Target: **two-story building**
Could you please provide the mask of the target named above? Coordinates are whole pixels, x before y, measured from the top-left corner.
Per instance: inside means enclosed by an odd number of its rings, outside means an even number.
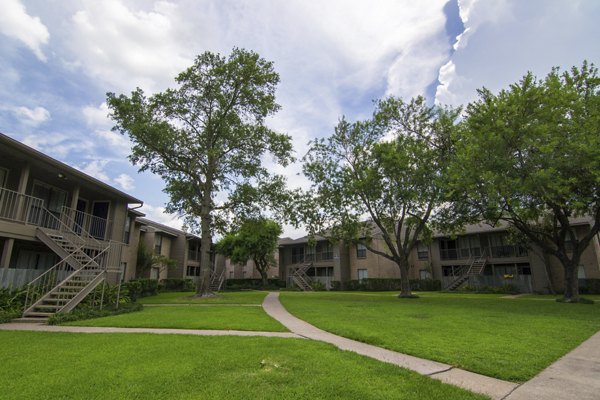
[[[19,287],[29,283],[32,290],[30,313],[47,314],[53,311],[71,307],[104,280],[117,281],[128,265],[135,265],[136,251],[129,243],[135,227],[135,219],[139,213],[134,209],[142,205],[142,201],[102,182],[42,153],[4,135],[0,134],[0,286]],[[45,304],[43,308],[34,305],[38,300]]]
[[[507,226],[492,226],[485,224],[468,225],[461,234],[454,236],[436,233],[430,243],[420,242],[408,257],[411,265],[409,279],[436,279],[441,281],[443,290],[454,290],[468,286],[479,288],[485,286],[499,287],[510,285],[522,292],[538,292],[563,291],[564,273],[560,262],[533,245],[525,247],[512,244],[509,237]],[[328,289],[333,281],[344,282],[371,278],[400,279],[399,267],[389,259],[371,252],[361,243],[346,245],[342,243],[333,244],[323,237],[316,237],[313,243],[304,237],[297,239],[284,238],[279,240],[279,275],[290,285],[305,287],[301,277],[306,281],[319,281]],[[600,279],[600,243],[597,235],[583,254],[579,271],[579,279]],[[570,221],[581,237],[590,230],[591,218],[575,218]],[[369,245],[382,252],[388,252],[384,240],[376,236]]]

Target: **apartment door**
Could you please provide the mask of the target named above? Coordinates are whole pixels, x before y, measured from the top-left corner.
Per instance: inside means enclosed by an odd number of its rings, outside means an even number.
[[[106,238],[107,234],[107,222],[109,213],[110,203],[109,201],[94,201],[92,208],[92,214],[89,231],[92,236],[98,239],[102,240]]]
[[[74,217],[74,225],[73,229],[76,233],[80,234],[82,231],[87,229],[86,224],[85,215],[87,208],[88,202],[84,199],[79,198],[77,202],[76,209]]]

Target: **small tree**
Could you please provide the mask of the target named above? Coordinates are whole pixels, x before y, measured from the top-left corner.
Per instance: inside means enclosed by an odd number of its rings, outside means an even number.
[[[251,260],[253,261],[262,278],[263,286],[267,285],[268,274],[267,274],[269,267],[277,265],[274,255],[277,249],[277,245],[279,236],[282,232],[282,228],[277,222],[267,219],[260,218],[245,220],[237,232],[228,234],[219,241],[216,245],[217,252],[230,258],[233,263],[244,264]]]
[[[564,301],[577,302],[579,298],[577,271],[582,253],[600,229],[600,80],[595,67],[584,62],[581,68],[562,73],[556,67],[544,80],[539,80],[529,72],[522,80],[496,95],[486,89],[479,90],[479,100],[469,104],[466,110],[465,129],[458,146],[456,162],[453,166],[454,184],[454,198],[461,198],[459,214],[468,219],[483,218],[493,224],[499,221],[506,221],[524,237],[541,248],[546,253],[557,258],[563,266],[565,284]],[[572,223],[574,217],[586,217],[589,230],[579,235]]]
[[[165,269],[170,268],[176,266],[176,261],[166,256],[158,254],[153,254],[153,252],[146,247],[143,241],[141,241],[138,246],[137,256],[136,273],[138,275],[146,272],[153,268],[159,268],[159,273]]]
[[[277,161],[284,165],[291,161],[291,140],[289,136],[275,132],[265,126],[265,119],[280,108],[275,101],[275,91],[279,78],[272,64],[253,52],[235,48],[228,58],[207,51],[196,58],[195,63],[176,78],[179,87],[147,97],[140,88],[129,96],[107,93],[107,102],[116,125],[113,130],[129,135],[133,143],[130,161],[140,166],[140,171],[149,170],[161,176],[166,182],[165,192],[171,195],[167,210],[185,215],[189,228],[200,231],[202,277],[197,282],[198,295],[210,295],[210,252],[213,231],[225,232],[231,216],[256,211],[255,203],[266,199],[283,188],[283,178],[271,176],[261,164],[265,153],[271,153]],[[222,201],[216,202],[215,195],[222,193]]]
[[[407,103],[395,98],[389,98],[378,103],[372,119],[349,124],[344,118],[338,124],[333,135],[326,140],[316,140],[305,159],[304,171],[313,184],[311,194],[300,199],[300,212],[313,233],[318,232],[339,240],[354,242],[363,241],[369,251],[392,261],[399,267],[401,280],[401,297],[412,297],[409,280],[409,255],[419,240],[430,235],[429,224],[434,210],[443,204],[445,172],[452,149],[451,139],[458,110],[427,106],[425,100],[420,97]],[[376,237],[381,238],[385,244],[385,250],[378,249],[371,241]]]

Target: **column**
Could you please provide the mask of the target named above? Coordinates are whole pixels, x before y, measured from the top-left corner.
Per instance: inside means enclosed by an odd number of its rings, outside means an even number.
[[[9,266],[12,254],[14,243],[14,239],[12,238],[7,238],[5,242],[4,242],[2,254],[0,261],[0,268],[7,269],[9,268]]]

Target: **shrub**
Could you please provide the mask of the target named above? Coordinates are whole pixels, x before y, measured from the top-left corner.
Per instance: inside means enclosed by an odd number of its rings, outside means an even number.
[[[580,279],[579,281],[580,289],[580,293],[583,294],[600,294],[600,279]]]
[[[167,278],[169,279],[164,279],[159,282],[162,286],[161,291],[191,291],[195,290],[195,285],[192,279],[183,279]]]
[[[101,310],[92,308],[86,305],[79,305],[76,309],[69,313],[61,313],[51,316],[48,321],[48,325],[57,325],[68,322],[102,317],[140,311],[144,308],[140,303],[126,303],[121,305],[117,308],[113,305],[109,305]]]
[[[355,290],[370,291],[399,291],[401,288],[401,284],[400,279],[378,278],[368,278],[360,281],[356,280],[352,280],[344,282],[336,281],[332,282],[331,290],[346,290],[351,291]],[[437,291],[441,290],[441,281],[432,279],[425,279],[421,280],[410,280],[411,290],[418,291]]]
[[[158,281],[154,279],[135,279],[137,280],[132,280],[123,284],[121,290],[125,292],[123,296],[126,296],[133,302],[137,301],[137,299],[144,297],[152,296],[158,294]]]
[[[286,282],[278,279],[268,279],[266,287],[264,286],[261,279],[227,279],[225,282],[225,290],[241,290],[245,289],[260,290],[275,290],[286,287]]]

